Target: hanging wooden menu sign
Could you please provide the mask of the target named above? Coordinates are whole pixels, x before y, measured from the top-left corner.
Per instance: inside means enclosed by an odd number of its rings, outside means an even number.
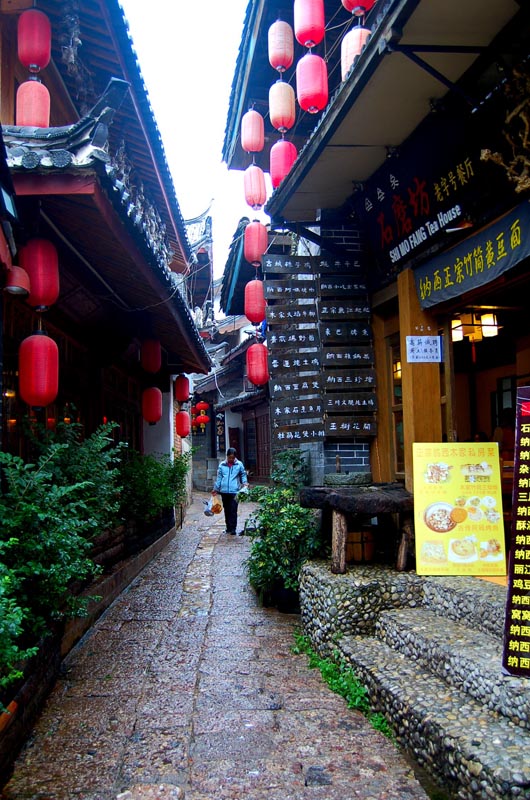
[[[284,400],[275,400],[271,403],[270,410],[271,418],[276,422],[280,422],[284,421],[295,422],[303,418],[308,419],[316,419],[321,422],[323,411],[322,399],[319,397],[313,399],[309,398],[300,400],[296,397],[292,397]]]
[[[320,440],[324,440],[326,434],[323,423],[302,423],[298,425],[277,426],[273,419],[272,424],[272,436],[274,443],[283,445],[298,446],[302,443],[313,442]]]
[[[365,413],[374,413],[377,407],[376,396],[375,392],[353,392],[349,393],[340,393],[326,394],[324,401],[324,410],[328,413],[339,413],[343,414],[347,412]]]
[[[276,351],[279,349],[292,348],[302,349],[313,348],[320,348],[320,339],[318,329],[312,328],[291,329],[281,328],[282,329],[275,328],[267,333],[267,341],[269,349]]]
[[[376,376],[375,369],[353,369],[330,369],[324,371],[323,380],[323,387],[326,393],[350,391],[354,389],[364,390],[376,387]]]
[[[338,300],[330,298],[320,299],[319,305],[318,316],[320,321],[336,320],[341,322],[345,320],[368,319],[371,315],[371,309],[367,300],[358,300],[346,298],[342,298]]]
[[[352,320],[339,323],[329,323],[320,325],[320,337],[323,344],[335,343],[339,345],[342,343],[371,343],[373,340],[371,328],[365,319],[357,322]]]
[[[299,400],[303,398],[315,398],[321,401],[320,395],[322,390],[322,386],[321,377],[319,373],[312,375],[298,376],[291,375],[276,375],[270,380],[269,385],[271,395],[274,399],[291,398],[295,397]]]
[[[333,346],[331,345],[324,345],[322,349],[322,362],[325,367],[335,366],[344,368],[349,365],[367,366],[374,363],[374,351],[371,345]]]
[[[324,253],[322,255],[314,257],[315,271],[321,275],[329,273],[336,274],[355,274],[362,275],[361,261],[353,253],[351,258],[339,258],[332,254]]]
[[[328,297],[339,298],[345,296],[349,298],[354,297],[359,297],[366,300],[367,290],[366,284],[360,280],[352,280],[348,278],[339,276],[322,276],[319,288],[321,298],[330,298]]]
[[[281,325],[282,327],[301,324],[311,324],[316,327],[318,316],[316,303],[312,302],[309,304],[286,304],[280,303],[266,306],[266,317],[268,327]]]
[[[265,296],[267,300],[280,300],[284,302],[296,302],[303,299],[312,298],[316,300],[316,293],[317,289],[315,280],[265,280]]]
[[[360,416],[333,416],[326,417],[325,426],[326,436],[331,437],[348,438],[362,436],[370,437],[376,435],[377,431],[376,423],[373,417],[368,416],[364,417]]]

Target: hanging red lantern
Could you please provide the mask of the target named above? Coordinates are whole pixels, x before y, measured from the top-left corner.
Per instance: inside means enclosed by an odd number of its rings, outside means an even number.
[[[190,387],[189,380],[186,375],[180,374],[182,375],[178,375],[175,381],[174,393],[176,401],[180,403],[183,403],[188,401],[190,397]]]
[[[50,95],[48,90],[39,80],[31,79],[22,83],[18,88],[16,95],[15,124],[18,126],[24,126],[46,128],[50,127]]]
[[[259,210],[264,204],[266,200],[266,191],[264,174],[261,168],[253,164],[248,167],[244,173],[244,188],[246,203],[255,210]]]
[[[160,421],[162,414],[162,392],[156,387],[151,387],[144,390],[142,394],[142,414],[145,421],[152,425],[153,425]]]
[[[30,292],[30,281],[29,276],[26,271],[21,267],[13,264],[9,271],[8,269],[6,283],[4,289],[7,293],[20,296],[27,297]]]
[[[297,150],[294,144],[284,139],[281,139],[273,145],[270,151],[270,172],[272,185],[275,189],[286,176],[289,172],[297,157]]]
[[[316,113],[324,109],[328,101],[328,79],[326,63],[323,58],[312,53],[308,53],[298,61],[296,72],[297,98],[302,109],[310,113]]]
[[[244,256],[246,260],[254,266],[259,267],[261,263],[261,258],[267,250],[268,244],[268,231],[265,225],[255,219],[246,226],[244,234]]]
[[[202,432],[204,432],[206,425],[210,422],[210,418],[203,412],[202,412],[196,417],[195,421],[196,427],[200,426]]]
[[[23,401],[36,408],[43,408],[54,402],[58,393],[59,354],[57,344],[41,330],[22,341],[19,350],[19,392]]]
[[[279,80],[271,86],[269,92],[269,115],[272,126],[277,130],[283,133],[290,129],[294,124],[296,117],[295,95],[293,87],[289,84],[281,80]]]
[[[360,26],[354,28],[343,37],[341,45],[341,71],[342,81],[344,81],[356,57],[359,56],[371,33],[370,29]]]
[[[246,356],[247,375],[251,383],[258,386],[266,384],[269,380],[268,359],[268,351],[266,346],[261,343],[255,343],[248,348]]]
[[[247,283],[245,287],[244,298],[244,314],[251,323],[256,324],[260,324],[265,319],[266,313],[266,302],[264,292],[263,282],[256,279]]]
[[[190,417],[187,411],[179,411],[175,417],[175,427],[177,435],[182,438],[186,438],[190,432]]]
[[[20,266],[28,273],[30,281],[30,293],[27,299],[29,305],[39,310],[44,310],[55,303],[59,295],[59,272],[57,251],[53,243],[46,239],[37,237],[29,240],[25,245],[20,248],[19,255]]]
[[[206,412],[209,408],[210,407],[208,402],[201,400],[195,406],[199,416],[203,414],[203,412]]]
[[[365,16],[372,8],[375,4],[376,0],[341,0],[343,7],[354,15],[357,16]]]
[[[140,355],[141,366],[146,372],[155,373],[160,370],[162,362],[162,354],[160,341],[156,339],[148,339],[143,342],[141,346]]]
[[[321,42],[324,36],[325,30],[324,0],[294,0],[294,30],[297,41],[302,45],[306,47],[312,47]]]
[[[270,26],[268,33],[268,50],[269,62],[274,69],[281,73],[290,68],[293,62],[294,54],[294,47],[293,32],[291,26],[286,22],[279,20]]]
[[[241,146],[245,152],[260,152],[264,146],[264,121],[262,115],[252,108],[243,115],[241,122]]]
[[[195,405],[192,405],[190,409],[190,412],[192,416],[192,420],[193,419],[196,417],[197,413],[197,409]]]
[[[18,21],[17,30],[18,57],[23,66],[32,72],[36,72],[48,65],[51,55],[51,26],[49,18],[43,12],[36,9],[28,9],[21,14]]]

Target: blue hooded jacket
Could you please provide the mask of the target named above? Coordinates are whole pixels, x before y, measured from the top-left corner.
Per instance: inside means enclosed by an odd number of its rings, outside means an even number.
[[[237,494],[240,490],[242,485],[248,484],[247,474],[243,463],[236,458],[233,464],[230,465],[225,459],[219,466],[217,476],[214,486],[214,491],[229,494]]]

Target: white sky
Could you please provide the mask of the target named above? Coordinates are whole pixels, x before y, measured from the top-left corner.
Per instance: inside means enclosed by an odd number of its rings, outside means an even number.
[[[129,29],[163,143],[181,211],[186,220],[202,214],[213,199],[211,211],[214,243],[214,276],[219,277],[223,273],[231,241],[240,218],[247,215],[252,220],[257,214],[245,203],[242,172],[229,173],[221,158],[231,88],[248,0],[201,0],[195,3],[179,0],[120,0],[129,24]],[[271,67],[271,84],[276,79]]]

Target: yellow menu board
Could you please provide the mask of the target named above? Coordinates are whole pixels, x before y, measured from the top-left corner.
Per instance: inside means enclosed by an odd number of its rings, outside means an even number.
[[[415,544],[416,548],[416,572],[421,575],[452,575],[497,576],[506,574],[506,559],[498,443],[413,443]]]

